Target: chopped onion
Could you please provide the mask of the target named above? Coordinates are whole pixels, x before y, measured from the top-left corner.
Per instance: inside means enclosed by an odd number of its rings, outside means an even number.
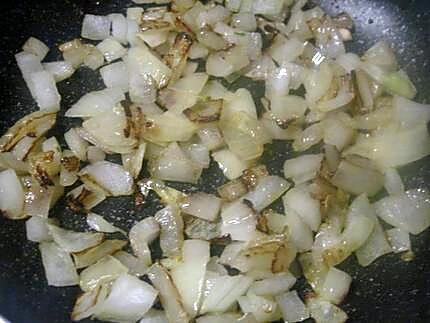
[[[23,51],[34,55],[38,57],[41,62],[45,57],[49,51],[49,50],[48,46],[38,39],[34,37],[29,37],[22,47]]]
[[[260,14],[265,15],[274,16],[278,15],[281,11],[283,7],[283,1],[275,0],[257,0],[252,3],[252,10],[254,14]]]
[[[255,317],[258,322],[271,322],[279,320],[281,318],[281,314],[277,304],[273,299],[266,297],[259,296],[249,293],[245,296],[239,297],[238,301],[240,308],[243,313],[251,313]]]
[[[103,218],[103,217],[95,213],[91,212],[87,214],[87,217],[86,221],[89,227],[96,231],[110,233],[119,232],[125,235],[126,235],[124,231],[114,226]]]
[[[323,154],[307,154],[294,158],[286,160],[283,167],[284,171],[284,176],[287,178],[291,178],[294,182],[297,185],[313,179],[315,178],[321,166],[321,163],[323,158]]]
[[[261,280],[255,281],[252,283],[249,289],[249,293],[257,295],[268,296],[275,296],[286,292],[296,283],[296,279],[289,271],[284,273],[277,273],[270,277]]]
[[[341,151],[352,141],[354,133],[352,129],[343,121],[339,118],[331,118],[329,117],[322,121],[324,130],[323,140],[325,144],[336,146],[337,150]]]
[[[393,195],[402,194],[405,190],[404,185],[400,176],[398,172],[395,168],[387,168],[384,172],[384,186],[389,195]]]
[[[100,244],[104,238],[104,233],[79,232],[75,232],[66,230],[54,225],[48,225],[49,231],[52,236],[54,241],[64,250],[68,252],[78,252],[95,246]]]
[[[104,57],[102,53],[95,47],[93,47],[88,54],[83,60],[83,64],[93,70],[95,70],[102,66],[104,63]]]
[[[305,223],[302,219],[294,210],[290,209],[285,210],[286,215],[283,223],[287,226],[287,231],[289,236],[289,240],[294,243],[300,253],[311,249],[313,244],[313,236],[312,231],[307,223]]]
[[[307,109],[306,101],[302,98],[297,96],[291,95],[285,96],[276,96],[271,98],[270,106],[270,110],[274,115],[274,116],[282,121],[287,121],[297,119],[304,116]]]
[[[39,59],[36,55],[29,53],[25,52],[21,52],[15,55],[15,59],[28,88],[30,91],[33,97],[35,97],[36,91],[35,93],[34,85],[30,77],[32,73],[40,72],[44,71],[43,67]]]
[[[132,176],[133,178],[137,178],[139,175],[141,171],[144,157],[146,148],[146,143],[141,143],[136,150],[131,153],[122,155],[122,163],[125,170],[129,172]]]
[[[72,128],[68,131],[64,133],[64,138],[67,144],[74,154],[77,157],[84,162],[87,158],[87,151],[88,143],[81,138],[77,132],[75,128]]]
[[[124,62],[120,61],[119,62],[113,63],[100,68],[100,73],[104,83],[108,88],[120,88],[123,92],[127,92],[129,88],[129,84],[128,73],[127,67]]]
[[[403,193],[386,197],[378,201],[374,204],[377,215],[386,222],[407,232],[414,234],[418,234],[425,230],[430,224],[430,197],[428,192],[422,189],[412,189]]]
[[[256,19],[254,14],[250,12],[240,12],[238,13],[233,15],[231,19],[232,19],[231,23],[232,27],[236,28],[240,30],[249,32],[254,31],[256,30],[257,26],[257,24]]]
[[[48,241],[52,241],[52,237],[50,233],[48,228],[48,224],[52,224],[54,220],[44,218],[37,216],[32,217],[26,221],[26,236],[29,241],[38,242]]]
[[[309,103],[313,103],[317,101],[323,97],[329,89],[331,85],[333,77],[333,72],[330,67],[327,63],[322,63],[318,69],[310,70],[307,76],[304,81],[304,85],[306,90],[306,98]]]
[[[101,161],[102,161],[106,158],[106,154],[98,147],[94,146],[89,146],[87,149],[87,158],[90,163],[95,163]]]
[[[94,314],[94,316],[101,320],[121,322],[126,321],[137,321],[151,308],[155,301],[158,293],[152,286],[147,283],[140,280],[134,276],[123,274],[117,278],[112,285],[111,291],[107,298],[97,308]]]
[[[115,258],[111,256],[106,256],[94,264],[84,269],[80,274],[80,280],[79,284],[81,289],[85,292],[95,289],[97,286],[105,284],[110,282],[116,279],[123,274],[125,274],[128,272],[128,268],[123,265]]]
[[[89,249],[87,249],[79,253],[74,253],[73,258],[77,269],[84,268],[89,266],[106,256],[110,255],[123,248],[127,243],[127,241],[119,240],[106,240],[98,245]]]
[[[280,65],[286,62],[291,62],[295,60],[299,56],[303,53],[304,47],[304,43],[301,41],[295,38],[288,39],[284,36],[282,34],[278,34],[275,38],[272,45],[269,49],[269,53],[272,58]]]
[[[81,118],[92,117],[107,112],[113,109],[116,104],[125,99],[123,92],[118,88],[109,88],[100,91],[96,91],[90,92],[81,97],[79,101],[76,103],[65,113],[66,117],[83,117]]]
[[[43,265],[48,285],[60,287],[61,286],[68,286],[77,285],[79,281],[79,278],[74,265],[72,259],[69,254],[60,248],[56,243],[52,242],[41,242],[39,245],[39,249],[41,254]]]
[[[154,309],[150,309],[139,322],[140,323],[168,323],[168,321],[164,311]]]
[[[154,217],[147,217],[136,224],[132,227],[129,233],[129,238],[132,249],[135,255],[142,259],[147,266],[152,265],[151,252],[148,245],[157,238],[160,232],[160,227],[158,223]]]
[[[163,254],[169,257],[179,257],[180,255],[184,239],[183,234],[183,226],[184,228],[183,220],[180,214],[179,210],[172,206],[168,206],[157,212],[154,216],[156,220],[160,226],[160,246],[163,251]]]
[[[232,240],[244,241],[248,241],[254,239],[256,235],[256,216],[253,210],[244,203],[240,201],[237,201],[223,206],[221,213],[222,222],[221,231],[223,235],[229,234]]]
[[[68,193],[66,197],[68,201],[69,207],[76,212],[80,212],[83,208],[86,211],[91,209],[101,202],[106,199],[106,195],[102,192],[98,190],[93,191],[88,189],[85,185],[82,185],[77,187]]]
[[[321,215],[318,201],[312,198],[310,194],[304,190],[294,187],[285,194],[283,198],[284,207],[287,209],[291,209],[297,213],[300,217],[313,231],[317,231],[318,228],[321,222]]]
[[[14,170],[12,169],[8,169],[0,172],[0,209],[3,215],[11,219],[19,219],[27,217],[27,215],[23,214],[24,200],[24,191],[21,183]]]
[[[148,271],[148,276],[152,283],[158,291],[161,304],[162,304],[169,322],[188,323],[190,319],[187,313],[183,308],[183,306],[177,290],[174,285],[168,273],[162,266],[158,264],[154,264]]]
[[[111,38],[107,38],[100,42],[96,47],[104,56],[107,62],[111,62],[118,59],[123,57],[126,53],[127,52],[125,48],[116,40]]]
[[[221,206],[221,199],[220,199],[214,195],[201,192],[189,195],[185,198],[181,206],[183,212],[205,220],[211,221],[215,221],[217,219]]]
[[[44,188],[42,187],[34,181],[33,182],[29,190],[25,193],[25,197],[24,214],[27,216],[39,216],[44,218],[48,218],[49,211],[51,207],[54,203],[54,198],[55,188],[51,187]]]
[[[305,305],[299,297],[296,291],[292,291],[290,292],[276,296],[276,300],[279,306],[282,313],[283,319],[287,322],[299,322],[309,318],[309,311]]]
[[[102,40],[108,38],[110,34],[111,20],[106,16],[101,16],[86,14],[84,17],[82,25],[81,36],[88,39],[95,40]]]
[[[400,96],[394,96],[393,101],[393,105],[395,112],[395,116],[398,121],[404,128],[408,128],[413,127],[419,124],[427,124],[430,120],[430,104],[420,104],[412,101]]]
[[[111,21],[111,33],[112,37],[118,41],[123,44],[127,44],[127,32],[128,27],[126,18],[121,14],[115,13],[109,15],[108,16]]]
[[[293,149],[297,151],[304,151],[317,144],[323,139],[324,133],[324,129],[321,123],[314,123],[308,127],[298,134],[294,140],[293,145]]]
[[[135,275],[139,277],[144,275],[147,273],[148,267],[144,264],[143,260],[140,259],[124,251],[121,250],[113,254],[114,257],[119,260],[122,264],[128,268],[130,274]]]
[[[311,298],[307,300],[307,305],[310,311],[311,317],[318,323],[345,323],[348,318],[347,314],[338,307],[326,301],[320,300],[317,298]]]
[[[409,233],[398,228],[394,228],[386,231],[387,238],[390,244],[393,251],[393,252],[397,253],[406,251],[411,250],[411,244],[410,240]]]
[[[107,296],[108,290],[108,284],[100,286],[88,292],[81,294],[77,299],[74,306],[73,310],[71,314],[71,320],[76,321],[92,316],[98,304],[101,304]]]
[[[59,111],[60,107],[60,102],[61,98],[58,92],[55,82],[54,78],[49,72],[45,71],[41,71],[29,74],[29,79],[32,84],[33,96],[41,110],[53,112]]]
[[[352,280],[351,276],[344,272],[334,267],[329,269],[323,284],[321,292],[319,295],[322,299],[327,300],[335,304],[339,304],[343,300],[347,294]]]
[[[59,82],[72,76],[75,71],[75,70],[73,66],[70,62],[64,61],[55,61],[57,62],[52,62],[44,63],[43,66],[45,70],[51,74],[54,78],[55,82]]]
[[[101,161],[89,165],[82,169],[80,173],[81,179],[84,175],[91,181],[95,181],[99,185],[106,191],[108,195],[116,196],[125,195],[130,195],[133,191],[133,179],[130,174],[126,171],[119,165],[106,161]]]
[[[205,281],[206,265],[209,260],[209,242],[200,240],[189,239],[184,241],[182,255],[183,262],[174,267],[171,271],[171,277],[181,297],[184,308],[191,317],[195,317],[197,314],[200,308],[203,295],[203,290]]]

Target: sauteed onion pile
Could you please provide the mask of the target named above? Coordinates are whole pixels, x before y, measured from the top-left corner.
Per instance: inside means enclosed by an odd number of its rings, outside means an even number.
[[[405,187],[397,168],[430,155],[430,139],[427,127],[430,117],[430,106],[412,101],[417,91],[387,43],[381,40],[361,55],[346,51],[344,43],[352,40],[353,21],[346,13],[330,18],[320,7],[307,4],[307,0],[212,0],[204,3],[193,0],[133,0],[137,4],[123,12],[105,16],[85,14],[80,37],[59,45],[63,61],[42,62],[50,49],[40,40],[30,37],[15,58],[27,86],[39,109],[18,121],[0,139],[0,209],[5,217],[16,220],[25,219],[28,240],[38,243],[49,286],[79,286],[83,292],[76,301],[71,316],[74,322],[88,317],[111,322],[174,323],[294,322],[312,318],[317,322],[345,322],[348,316],[339,306],[349,291],[352,278],[336,266],[352,255],[365,267],[386,253],[400,253],[405,260],[413,259],[409,234],[418,235],[430,225],[430,194],[424,187]],[[150,195],[158,196],[162,208],[127,228],[119,228],[91,210],[107,199],[129,195],[135,196],[136,208],[146,209]],[[87,93],[71,106],[63,106],[56,84],[72,76],[77,69],[91,69],[100,75],[106,88]],[[283,165],[283,176],[270,174],[260,158],[272,141],[289,141],[293,152]],[[88,226],[84,233],[61,228],[51,209],[63,195],[73,213],[85,214]],[[208,180],[204,174],[210,165],[218,165],[224,176],[216,192],[174,189],[177,182],[201,184]],[[49,135],[59,116],[60,107],[74,126],[57,138]],[[237,86],[243,79],[264,89],[263,96]],[[313,292],[297,291],[296,281],[303,276]]]

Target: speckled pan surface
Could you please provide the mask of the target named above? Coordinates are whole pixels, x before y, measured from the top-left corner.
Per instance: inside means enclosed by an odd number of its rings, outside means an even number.
[[[0,130],[1,134],[22,116],[36,108],[15,65],[14,56],[26,38],[32,35],[42,39],[51,47],[80,35],[80,24],[84,13],[96,13],[125,12],[125,7],[132,5],[130,0],[103,1],[63,0],[45,1],[14,0],[2,2],[0,25]],[[342,307],[347,311],[351,322],[430,322],[430,231],[412,239],[416,259],[410,263],[403,262],[398,255],[387,255],[366,268],[360,268],[353,257],[340,266],[354,277],[351,291]],[[362,52],[378,39],[385,38],[393,45],[399,55],[400,62],[414,81],[419,91],[418,100],[430,102],[430,1],[426,0],[372,0],[351,0],[327,1],[317,1],[331,13],[347,12],[354,18],[356,25],[355,41],[349,46],[355,51]],[[46,285],[39,253],[36,244],[26,241],[24,223],[20,221],[14,222],[0,217],[0,314],[13,323],[57,323],[70,322],[69,313],[79,288],[53,288]],[[136,221],[158,209],[157,201],[152,201],[142,209],[134,209],[131,198],[109,199],[95,210],[122,228],[127,229]],[[87,91],[103,87],[101,82],[94,73],[86,69],[81,69],[70,79],[59,84],[59,90],[63,98],[63,111]],[[401,170],[406,179],[406,187],[430,187],[430,158],[413,164]],[[262,158],[273,174],[280,174],[283,161],[289,156],[289,146],[283,143],[273,143]],[[182,185],[185,190],[196,190],[213,191],[223,180],[219,171],[213,165],[203,176],[204,180],[198,186]],[[64,208],[60,202],[53,212],[67,228],[84,229],[83,219]],[[60,118],[55,134],[64,132],[71,125]],[[240,86],[252,87],[255,95],[262,91],[250,84],[240,84]],[[55,59],[59,54],[54,50],[47,59]]]

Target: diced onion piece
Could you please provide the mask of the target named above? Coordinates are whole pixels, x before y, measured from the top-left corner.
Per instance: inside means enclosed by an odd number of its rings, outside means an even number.
[[[61,98],[58,92],[55,82],[54,78],[49,72],[45,71],[41,71],[39,72],[34,72],[29,75],[30,82],[32,83],[33,95],[40,109],[52,112],[60,111],[60,102]]]
[[[125,97],[122,90],[118,88],[109,88],[99,91],[93,91],[86,94],[79,99],[66,113],[66,117],[83,117],[81,118],[91,117],[111,111],[116,104],[125,99]]]
[[[8,169],[0,172],[0,209],[4,216],[13,219],[18,219],[25,218],[27,214],[23,214],[24,200],[24,191],[21,183],[14,170],[12,169]]]
[[[290,76],[288,70],[284,67],[281,66],[270,71],[267,76],[265,80],[265,96],[270,99],[279,96],[287,96],[289,93],[289,88]]]
[[[106,161],[101,161],[87,166],[80,171],[80,176],[87,176],[94,181],[99,185],[110,195],[115,196],[126,195],[130,195],[133,191],[133,179],[130,174],[126,171],[119,165]]]
[[[296,291],[292,291],[290,292],[276,296],[276,300],[279,306],[282,313],[283,319],[287,322],[300,322],[308,318],[309,318],[309,312],[307,308],[298,295]]]
[[[15,59],[28,88],[34,98],[35,92],[34,85],[31,80],[30,75],[34,73],[44,71],[43,67],[39,59],[36,55],[30,53],[24,52],[20,52],[15,55]]]
[[[87,151],[88,143],[81,138],[74,127],[65,132],[64,134],[64,138],[67,144],[74,154],[77,157],[84,162],[87,158]]]
[[[306,99],[311,103],[316,102],[324,96],[329,89],[331,85],[333,77],[333,72],[330,67],[328,63],[322,63],[318,69],[310,70],[306,78],[305,79],[304,84],[306,91]]]
[[[395,117],[402,126],[402,127],[407,128],[413,127],[419,124],[427,124],[430,120],[430,104],[422,104],[412,101],[400,96],[394,96],[393,101],[393,105],[395,113]]]
[[[183,212],[205,220],[210,221],[214,221],[217,219],[221,206],[221,199],[220,199],[214,195],[202,192],[198,192],[187,196],[183,202],[181,208]]]
[[[168,206],[157,212],[154,216],[156,220],[160,226],[160,246],[162,250],[164,255],[168,257],[178,257],[180,256],[183,243],[184,239],[183,232],[183,226],[184,228],[183,220],[178,209],[172,206]]]
[[[286,62],[291,62],[295,60],[299,56],[303,53],[304,47],[304,43],[295,38],[287,39],[282,34],[278,34],[275,38],[272,45],[269,49],[269,53],[274,60],[280,65]]]
[[[108,88],[119,88],[125,92],[127,92],[129,87],[128,71],[126,66],[124,62],[121,61],[114,63],[105,66],[100,69],[100,73],[104,83]]]
[[[287,209],[291,209],[297,213],[300,217],[313,231],[317,231],[320,225],[321,221],[321,215],[318,201],[312,198],[310,194],[307,191],[294,187],[285,194],[283,198],[284,207]]]
[[[74,265],[72,259],[69,254],[60,248],[56,243],[52,242],[43,242],[39,244],[39,249],[41,253],[42,260],[48,285],[60,287],[61,286],[68,286],[77,285],[79,281],[79,278]]]
[[[118,278],[119,276],[128,272],[128,268],[123,265],[115,258],[111,256],[106,256],[94,264],[84,269],[80,274],[80,280],[79,284],[81,289],[84,291],[89,291],[96,288],[98,286],[112,281]]]
[[[168,321],[165,313],[163,312],[165,311],[157,310],[152,308],[152,309],[149,310],[139,322],[140,323],[168,323]]]
[[[131,153],[127,154],[122,154],[122,162],[124,169],[130,173],[133,177],[133,178],[137,178],[142,170],[142,166],[146,148],[146,143],[143,143],[139,144],[138,148]]]
[[[54,78],[55,82],[59,82],[70,77],[74,72],[75,70],[73,66],[70,62],[64,61],[55,61],[57,62],[53,62],[43,63],[43,65],[44,69],[51,74]]]
[[[187,157],[177,143],[173,142],[163,150],[159,157],[151,161],[149,168],[152,177],[163,180],[166,180],[182,182],[197,183],[198,180],[201,174],[202,168]]]
[[[364,60],[371,63],[385,68],[389,70],[394,70],[397,66],[397,61],[394,52],[390,46],[387,42],[382,40],[375,43],[372,47],[367,50],[363,56]]]
[[[271,98],[270,106],[270,110],[276,117],[282,121],[287,121],[296,119],[302,117],[305,113],[307,109],[307,105],[305,100],[298,96],[290,95],[285,96],[275,96]]]
[[[408,99],[412,99],[416,96],[417,91],[414,85],[411,81],[408,76],[404,71],[400,70],[401,71],[392,72],[386,75],[383,75],[382,84],[388,92],[404,97]]]
[[[189,51],[188,56],[190,59],[194,59],[205,58],[209,53],[209,51],[205,46],[198,42],[194,42],[191,46]]]
[[[188,323],[190,319],[187,313],[183,308],[182,302],[177,290],[174,285],[168,273],[162,266],[158,264],[154,264],[148,271],[148,276],[152,283],[158,291],[161,304],[162,304],[169,322]]]
[[[69,203],[69,206],[76,211],[82,211],[81,208],[85,210],[90,210],[105,199],[106,199],[106,195],[102,192],[98,190],[94,191],[89,189],[84,186],[86,185],[80,185],[71,191],[67,194],[67,198]]]
[[[106,256],[110,255],[123,248],[127,243],[127,241],[121,240],[106,240],[99,245],[98,245],[89,249],[87,249],[79,253],[74,253],[73,258],[77,269],[84,268],[96,262]]]
[[[428,192],[422,189],[412,189],[403,193],[386,197],[378,201],[374,204],[377,215],[386,222],[407,232],[414,234],[418,234],[425,230],[430,224],[430,196]]]
[[[290,241],[292,241],[297,248],[299,252],[307,251],[311,249],[313,244],[313,236],[312,231],[310,228],[294,210],[290,209],[285,209],[286,215],[284,220],[287,227],[288,236]]]
[[[39,185],[33,181],[30,189],[25,193],[25,197],[24,214],[28,216],[39,216],[44,218],[48,218],[49,211],[54,201],[53,202],[55,187],[50,187],[44,188]]]
[[[240,12],[238,13],[233,15],[231,23],[232,27],[236,28],[240,30],[249,32],[254,31],[256,30],[257,26],[257,24],[256,19],[254,14],[250,12]]]
[[[198,165],[203,168],[208,168],[210,164],[210,158],[209,151],[207,147],[201,144],[189,144],[187,145],[183,145],[182,148],[184,152],[188,157],[191,160]]]
[[[93,70],[95,70],[102,66],[104,63],[104,57],[102,53],[95,47],[93,47],[88,54],[84,59],[83,64]]]
[[[125,235],[124,231],[114,226],[103,218],[103,217],[95,213],[91,212],[87,214],[87,218],[86,221],[89,227],[99,232],[103,232],[110,233],[119,232]]]
[[[246,292],[252,283],[253,279],[247,276],[239,275],[233,276],[229,276],[217,276],[207,279],[206,282],[204,295],[205,295],[200,312],[201,314],[208,313],[225,312],[236,302],[238,298]]]
[[[220,131],[216,125],[206,125],[208,126],[204,126],[197,131],[197,136],[199,137],[201,144],[205,146],[209,151],[219,148],[223,143],[223,139],[221,134]]]
[[[283,7],[283,1],[275,0],[257,0],[252,3],[252,11],[256,14],[266,15],[273,16],[280,14]]]
[[[272,298],[264,297],[255,295],[251,293],[249,293],[246,295],[238,298],[238,302],[242,312],[245,313],[251,313],[255,317],[258,322],[272,322],[281,319],[281,314],[277,304]]]
[[[282,178],[278,176],[266,176],[259,179],[256,187],[241,198],[244,200],[251,202],[253,209],[259,212],[271,204],[279,198],[290,186],[288,182]]]
[[[249,292],[256,295],[269,296],[275,296],[286,292],[296,283],[296,279],[289,271],[284,273],[277,273],[270,277],[260,280],[253,282],[249,288]]]
[[[209,242],[201,240],[196,240],[190,239],[184,241],[182,255],[183,262],[179,264],[171,270],[171,277],[181,297],[184,308],[191,317],[195,317],[200,309],[205,281],[206,266],[210,256],[209,253]]]
[[[147,104],[152,103],[156,101],[157,95],[156,88],[157,90],[157,85],[155,81],[151,76],[146,74],[142,75],[135,70],[129,65],[127,65],[128,69],[129,85],[129,92],[130,98],[133,102],[143,104]],[[129,60],[126,59],[126,63],[128,64]]]
[[[331,180],[332,184],[350,193],[358,195],[362,193],[366,193],[370,196],[375,195],[383,186],[384,182],[384,178],[382,174],[378,171],[374,169],[366,168],[359,166],[344,160],[345,161],[341,161],[334,176]]]
[[[109,37],[110,33],[111,24],[111,20],[106,16],[101,16],[86,14],[84,17],[82,25],[81,36],[88,39],[95,40],[103,40]]]
[[[38,57],[41,62],[45,57],[49,50],[48,46],[38,39],[34,37],[29,37],[25,43],[24,44],[22,48],[25,52],[30,53]]]
[[[331,145],[336,146],[337,150],[341,151],[352,141],[353,137],[353,130],[344,122],[338,118],[332,118],[328,117],[322,121],[323,123],[323,133],[324,131],[323,139],[324,143]]]
[[[324,281],[321,292],[319,295],[322,299],[327,300],[335,304],[340,304],[347,294],[349,290],[352,279],[350,275],[332,266],[329,270]]]
[[[105,285],[100,286],[88,292],[81,294],[77,299],[74,306],[73,310],[71,314],[71,318],[74,322],[91,316],[94,312],[95,308],[105,299],[108,293],[108,284]]]
[[[97,162],[102,161],[106,158],[106,154],[98,147],[94,146],[89,146],[87,150],[87,158],[90,163],[94,163]]]
[[[221,213],[222,222],[221,231],[223,235],[229,234],[232,240],[244,241],[248,241],[253,239],[256,235],[256,225],[257,221],[255,212],[241,201],[237,201],[223,206]]]
[[[48,224],[54,222],[50,219],[48,219],[37,216],[32,217],[26,221],[26,236],[29,241],[37,242],[50,241],[52,240],[52,237],[50,233],[48,228]]]
[[[386,233],[389,242],[393,251],[393,252],[397,253],[406,251],[411,250],[411,244],[410,240],[409,233],[398,228],[392,228],[394,229],[387,230]]]
[[[213,159],[216,161],[226,177],[231,180],[240,177],[242,173],[247,167],[246,163],[239,159],[239,157],[232,152],[232,151],[228,149],[224,149],[213,153],[212,154]]]
[[[151,308],[155,301],[158,293],[152,286],[145,282],[140,280],[134,276],[123,274],[116,279],[112,286],[110,294],[101,305],[97,307],[94,316],[101,320],[114,321],[137,321]]]
[[[398,172],[395,168],[388,168],[384,170],[384,186],[389,195],[393,195],[400,194],[404,192],[405,190],[404,185],[400,176]]]
[[[136,224],[132,227],[129,233],[129,238],[132,249],[135,255],[142,259],[147,266],[152,265],[151,252],[148,245],[157,238],[160,232],[160,227],[158,223],[154,217],[147,217],[142,220]]]
[[[167,41],[169,35],[169,31],[166,29],[148,29],[137,34],[137,36],[145,42],[149,47],[154,48],[155,48],[161,45]]]
[[[96,47],[104,56],[107,62],[111,62],[118,59],[123,57],[127,52],[127,50],[116,40],[111,38],[107,38],[100,42]]]
[[[373,230],[369,237],[363,245],[355,252],[358,262],[362,266],[367,266],[372,263],[376,259],[386,254],[391,252],[391,248],[384,233],[384,231],[378,219],[376,219],[375,225]]]
[[[291,178],[294,182],[297,185],[313,179],[315,178],[321,166],[321,163],[323,158],[323,154],[307,154],[294,158],[286,160],[283,167],[284,171],[284,176],[287,178]]]
[[[354,53],[346,53],[339,55],[336,59],[336,63],[343,67],[347,73],[351,73],[354,69],[355,70],[359,69],[361,65],[361,61],[358,55]]]
[[[171,75],[171,71],[161,60],[151,53],[149,49],[144,46],[137,47],[132,47],[128,52],[128,61],[129,67],[135,69],[139,74],[143,75],[147,74],[151,76],[156,82],[159,88],[166,84],[169,79]]]
[[[100,244],[104,238],[104,233],[79,232],[75,232],[66,230],[54,225],[48,225],[50,233],[57,244],[67,252],[78,252],[95,246]]]
[[[126,18],[122,14],[114,13],[108,16],[111,21],[111,33],[112,37],[118,41],[123,44],[127,44],[127,32],[128,27]]]
[[[311,298],[307,300],[307,305],[310,311],[311,317],[318,323],[345,323],[348,318],[347,314],[338,307],[326,301],[320,300],[317,298]]]
[[[316,123],[311,125],[298,134],[294,140],[293,145],[293,149],[297,151],[304,151],[317,144],[323,139],[324,131],[324,126],[320,123]]]
[[[130,274],[135,275],[139,277],[145,275],[147,272],[148,268],[141,259],[138,258],[124,251],[121,250],[113,254],[114,257],[119,260],[122,264],[128,268]]]

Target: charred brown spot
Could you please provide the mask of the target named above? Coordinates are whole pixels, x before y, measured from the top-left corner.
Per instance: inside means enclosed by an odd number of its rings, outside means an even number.
[[[259,178],[263,177],[268,176],[268,172],[266,167],[264,165],[260,165],[243,171],[243,174],[240,179],[244,183],[248,190],[250,190],[254,188],[258,185]]]
[[[135,206],[138,207],[139,207],[145,204],[146,200],[145,196],[142,193],[138,192],[135,196],[134,203],[135,201]]]
[[[55,184],[53,182],[46,171],[39,165],[37,165],[33,174],[33,175],[40,185],[41,186],[45,188],[48,186],[53,185]]]
[[[32,132],[28,132],[27,135],[28,137],[32,137],[33,138],[37,137],[37,134],[35,132],[31,131]]]
[[[88,190],[84,187],[83,186],[82,190],[79,195],[75,197],[69,196],[67,198],[67,203],[70,209],[75,212],[78,213],[86,213],[86,209],[85,205],[89,202],[87,201],[90,200],[94,197],[94,193],[92,191]]]
[[[258,214],[257,221],[257,229],[262,232],[265,233],[269,233],[268,221],[266,216],[263,214],[259,215]]]
[[[80,159],[75,156],[65,156],[61,158],[61,163],[63,167],[67,170],[71,172],[75,172],[79,170],[80,164]]]

